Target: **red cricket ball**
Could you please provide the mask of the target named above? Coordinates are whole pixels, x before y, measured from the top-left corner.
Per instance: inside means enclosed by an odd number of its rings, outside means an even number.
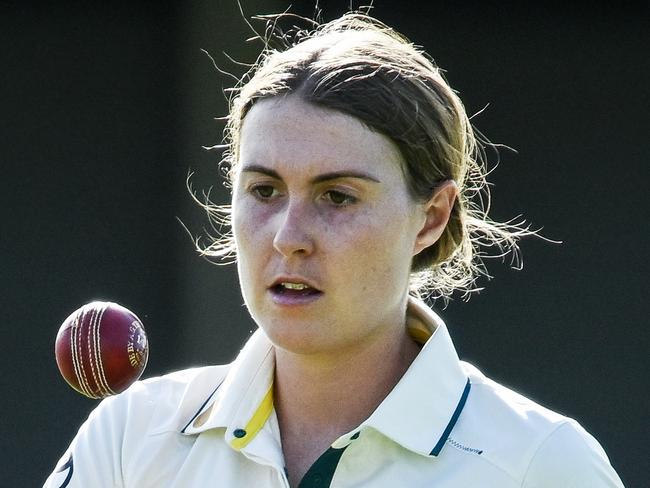
[[[92,399],[102,398],[122,392],[140,377],[146,365],[148,357],[148,342],[142,323],[134,313],[116,303],[96,301],[87,304],[75,311],[63,322],[56,337],[55,350],[57,364],[62,375],[69,385],[80,393]]]

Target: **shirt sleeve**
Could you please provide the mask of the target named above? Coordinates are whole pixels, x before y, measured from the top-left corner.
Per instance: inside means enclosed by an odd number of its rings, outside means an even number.
[[[90,415],[86,421],[81,427],[69,447],[45,482],[44,488],[116,488],[123,487],[121,459],[121,448],[125,423],[125,411],[123,398],[112,397],[103,401]]]
[[[521,488],[623,488],[622,482],[610,463],[608,458],[600,444],[575,421],[568,421],[556,429],[542,444],[532,459]]]

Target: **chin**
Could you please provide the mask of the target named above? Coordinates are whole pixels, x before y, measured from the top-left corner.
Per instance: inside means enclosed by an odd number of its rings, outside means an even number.
[[[260,323],[260,327],[266,334],[273,345],[277,348],[296,354],[316,354],[335,350],[339,347],[332,340],[331,326],[311,320],[307,321],[291,320],[284,320],[272,321],[276,323]]]

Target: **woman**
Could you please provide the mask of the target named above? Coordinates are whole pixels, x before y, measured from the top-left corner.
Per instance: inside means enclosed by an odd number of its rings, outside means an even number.
[[[458,290],[468,292],[482,269],[477,256],[480,245],[516,252],[516,239],[528,231],[490,221],[479,203],[486,177],[472,129],[460,101],[428,58],[387,26],[362,15],[350,14],[317,29],[283,52],[268,50],[232,102],[227,131],[229,175],[233,190],[231,209],[211,207],[216,216],[232,224],[232,235],[224,235],[203,252],[216,257],[236,254],[243,298],[258,328],[232,365],[193,369],[135,384],[126,393],[102,402],[83,426],[45,486],[195,486],[254,487],[371,486],[622,487],[601,446],[574,421],[550,411],[487,379],[477,369],[459,360],[444,324],[417,296],[427,291],[443,298]]]

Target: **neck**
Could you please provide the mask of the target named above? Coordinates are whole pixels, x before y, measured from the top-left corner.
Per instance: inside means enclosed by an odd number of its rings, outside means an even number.
[[[408,335],[406,328],[402,326],[381,337],[348,351],[333,356],[319,357],[292,353],[286,350],[276,349],[275,396],[275,407],[283,435],[312,435],[329,438],[329,444],[339,436],[353,429],[370,416],[401,378],[419,352],[419,347]]]

